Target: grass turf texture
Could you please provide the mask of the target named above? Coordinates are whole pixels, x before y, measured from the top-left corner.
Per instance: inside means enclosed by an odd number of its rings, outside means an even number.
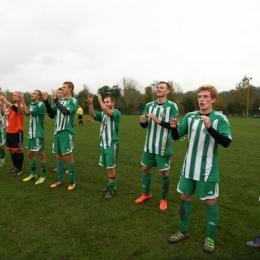
[[[229,118],[234,141],[227,150],[219,146],[219,157],[221,177],[219,205],[220,209],[220,221],[215,240],[216,250],[212,255],[205,254],[202,249],[206,228],[205,204],[194,196],[189,232],[190,238],[178,244],[174,245],[167,243],[167,238],[178,230],[178,209],[180,197],[176,190],[179,174],[186,148],[186,140],[173,142],[174,154],[171,161],[171,184],[168,196],[168,210],[164,212],[159,211],[160,187],[160,175],[157,169],[152,169],[152,199],[144,203],[137,205],[133,201],[142,193],[141,180],[141,170],[140,161],[146,133],[139,125],[139,116],[123,116],[120,131],[120,140],[119,163],[117,169],[117,190],[113,198],[109,202],[103,199],[104,194],[100,190],[107,185],[106,170],[98,165],[99,153],[99,122],[86,123],[78,128],[75,118],[75,130],[76,134],[74,156],[76,164],[76,189],[72,191],[66,191],[70,180],[66,174],[65,185],[53,190],[49,186],[57,180],[57,176],[51,169],[56,168],[55,157],[51,150],[54,121],[46,117],[45,132],[46,136],[45,147],[47,158],[47,179],[43,184],[35,185],[35,181],[23,182],[21,180],[30,174],[26,148],[22,175],[16,178],[5,172],[12,167],[10,156],[6,151],[6,165],[0,169],[1,190],[0,247],[0,259],[55,259],[59,260],[72,259],[254,259],[260,259],[260,250],[246,247],[245,242],[260,234],[259,221],[260,204],[258,200],[259,194],[259,172],[260,120],[251,118]],[[25,122],[25,145],[27,138],[28,118]],[[37,167],[39,170],[39,162],[37,158]],[[84,116],[84,121],[89,117]]]

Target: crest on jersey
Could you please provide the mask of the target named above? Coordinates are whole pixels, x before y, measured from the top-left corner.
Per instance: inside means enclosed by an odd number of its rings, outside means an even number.
[[[160,115],[161,118],[164,118],[165,117],[165,113],[163,112],[161,112]]]
[[[203,133],[208,134],[208,132],[205,127],[203,130]]]

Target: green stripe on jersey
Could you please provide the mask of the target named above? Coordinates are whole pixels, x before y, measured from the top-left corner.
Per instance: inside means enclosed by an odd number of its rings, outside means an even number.
[[[215,140],[207,131],[204,124],[204,121],[199,118],[200,114],[199,111],[187,113],[178,128],[178,132],[180,137],[188,133],[188,146],[183,165],[181,172],[186,178],[195,180],[204,181],[219,182],[218,155],[217,148],[218,144]],[[216,112],[213,110],[209,115],[211,126],[221,134],[228,137],[232,140],[229,123],[225,115]]]
[[[163,156],[166,155],[170,155],[173,153],[171,145],[171,140],[170,130],[161,126],[157,124],[149,117],[147,118],[148,128],[144,147],[144,151],[149,153],[156,154]],[[147,113],[151,113],[155,115],[159,120],[169,123],[171,117],[175,118],[178,113],[178,108],[176,104],[171,101],[167,100],[164,104],[158,105],[158,101],[154,101],[147,104],[144,109],[142,115],[144,115]]]

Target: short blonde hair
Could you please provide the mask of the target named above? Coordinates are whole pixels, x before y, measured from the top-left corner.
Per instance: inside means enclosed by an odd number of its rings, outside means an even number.
[[[198,93],[202,91],[209,91],[211,96],[211,98],[216,98],[217,101],[218,95],[217,90],[214,86],[210,85],[204,85],[200,87],[199,87],[197,91]]]

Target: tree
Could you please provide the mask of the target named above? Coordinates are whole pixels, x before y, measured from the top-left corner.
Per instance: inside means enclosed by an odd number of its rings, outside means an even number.
[[[189,112],[191,112],[195,110],[197,102],[196,99],[197,99],[197,95],[195,91],[188,91],[184,97],[180,100],[180,102],[183,108],[185,114]]]
[[[137,112],[141,108],[140,104],[142,103],[142,99],[140,91],[137,89],[138,85],[138,82],[130,78],[123,77],[123,101],[125,104],[125,111],[128,113],[132,113]]]
[[[84,112],[88,111],[88,106],[87,97],[90,93],[88,86],[85,83],[83,86],[83,90],[81,90],[76,96],[77,101],[78,99],[78,104],[81,105]]]

